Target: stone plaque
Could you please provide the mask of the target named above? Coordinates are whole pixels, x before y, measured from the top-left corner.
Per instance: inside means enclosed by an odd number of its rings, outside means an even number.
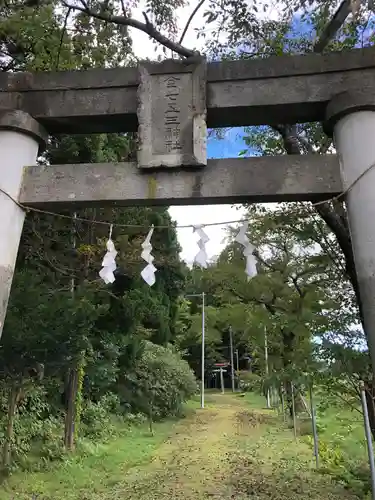
[[[137,113],[139,124],[138,133],[139,137],[138,164],[139,168],[148,168],[190,166],[203,166],[207,164],[206,147],[206,65],[205,59],[200,58],[193,62],[169,60],[159,64],[143,63],[139,66],[140,83],[138,89],[138,108]]]

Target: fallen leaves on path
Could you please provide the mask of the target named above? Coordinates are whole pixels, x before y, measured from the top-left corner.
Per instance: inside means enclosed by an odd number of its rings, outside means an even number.
[[[198,410],[179,424],[174,435],[169,438],[159,449],[157,454],[150,463],[130,470],[124,473],[124,479],[105,495],[107,500],[202,500],[207,499],[224,500],[306,500],[353,500],[357,499],[339,485],[332,483],[328,478],[317,473],[311,467],[311,452],[306,446],[304,458],[298,456],[301,452],[301,447],[293,453],[293,449],[296,445],[291,434],[275,416],[259,411],[251,411],[246,408],[246,402],[234,396],[223,396],[219,395],[211,396],[212,405],[202,410]],[[284,434],[280,445],[280,432]]]

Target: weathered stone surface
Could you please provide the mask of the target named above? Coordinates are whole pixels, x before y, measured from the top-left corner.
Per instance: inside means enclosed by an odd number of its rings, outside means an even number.
[[[231,60],[207,63],[207,80],[208,84],[220,81],[249,80],[318,74],[358,70],[374,67],[374,47],[322,54],[286,55],[255,59],[242,59],[235,61]],[[137,67],[119,67],[103,69],[99,68],[81,71],[33,72],[6,72],[0,73],[0,90],[4,92],[59,91],[105,89],[120,89],[137,87],[139,83],[139,76]],[[149,63],[150,71],[156,74],[161,66],[164,73],[172,73],[181,71],[180,61],[168,60],[161,63]]]
[[[18,109],[0,109],[0,130],[13,130],[30,136],[37,140],[40,146],[40,150],[44,150],[48,139],[48,135],[44,128],[28,114]]]
[[[375,48],[368,48],[337,53],[290,56],[279,56],[256,60],[225,61],[207,64],[207,127],[220,127],[283,123],[294,123],[324,120],[326,105],[336,93],[365,88],[372,90],[375,85]],[[0,73],[0,107],[22,109],[34,117],[51,133],[75,133],[130,132],[137,131],[137,91],[139,76],[137,68],[118,68],[82,71],[43,73]],[[151,64],[151,72],[157,73],[160,66],[165,73],[180,73],[182,62],[168,61],[161,65]],[[177,71],[176,64],[181,67]]]
[[[372,89],[361,88],[357,89],[354,89],[350,91],[339,93],[334,96],[327,106],[324,126],[324,130],[327,135],[332,137],[335,125],[344,117],[360,111],[375,111],[375,97]]]
[[[206,60],[200,59],[198,63],[188,65],[184,62],[168,61],[162,64],[155,70],[155,65],[144,63],[139,66],[140,82],[138,88],[138,108],[137,113],[139,125],[138,132],[139,141],[138,158],[138,167],[143,168],[195,166],[207,164],[206,153]]]
[[[19,201],[28,206],[56,208],[69,202],[71,206],[112,206],[210,204],[257,202],[271,202],[305,200],[320,200],[329,198],[341,192],[342,188],[338,158],[333,155],[281,155],[283,156],[208,160],[206,168],[148,171],[142,171],[133,163],[58,165],[43,168],[37,167],[26,167]]]

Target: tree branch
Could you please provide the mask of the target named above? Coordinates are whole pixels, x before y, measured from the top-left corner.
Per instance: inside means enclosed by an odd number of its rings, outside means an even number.
[[[298,283],[298,278],[291,276],[290,277],[290,278],[300,298],[302,299],[305,297],[306,293],[301,288]]]
[[[275,268],[274,266],[263,259],[260,255],[258,250],[254,250],[253,254],[259,262],[265,266],[265,267],[270,269],[276,272],[281,270]]]
[[[289,154],[300,155],[301,153],[296,126],[297,125],[276,125],[272,127],[278,132],[279,132],[283,140],[285,151]]]
[[[336,12],[334,13],[333,17],[324,28],[321,36],[319,40],[315,43],[313,48],[314,52],[318,53],[323,51],[324,49],[333,38],[344,23],[346,19],[353,10],[353,4],[351,0],[343,0],[340,5]]]
[[[321,246],[323,250],[331,260],[339,272],[345,274],[346,272],[345,268],[344,268],[342,263],[335,256],[336,250],[332,246],[329,241],[320,223],[319,224],[320,218],[317,222],[314,217],[315,228],[318,230],[321,240],[317,237],[312,236],[313,241]],[[316,215],[314,207],[309,208],[309,212],[312,216]]]
[[[308,140],[304,137],[300,135],[299,134],[298,138],[302,146],[304,146],[307,152],[311,154],[315,154],[316,152],[313,147]]]
[[[363,315],[360,297],[358,280],[355,267],[350,232],[349,233],[346,217],[341,208],[339,213],[334,209],[338,207],[331,208],[329,202],[313,206],[335,235],[339,245],[345,257],[346,265],[346,273],[352,284],[356,297],[359,309],[360,318],[363,325]],[[301,154],[298,140],[298,136],[296,126],[284,125],[276,125],[273,128],[280,133],[283,139],[285,151],[289,154]]]
[[[63,0],[63,4],[66,8],[82,12],[91,17],[107,22],[113,23],[117,25],[133,27],[145,33],[160,44],[186,58],[198,56],[200,53],[186,48],[180,44],[172,41],[158,31],[148,19],[146,14],[143,13],[146,22],[143,23],[130,17],[114,15],[107,12],[97,12],[89,8],[85,2],[81,0],[82,6],[76,5],[72,5],[64,0]]]
[[[332,139],[327,137],[325,137],[321,146],[318,151],[319,154],[323,154],[327,153],[328,150],[332,144]]]
[[[71,12],[71,9],[68,9],[65,17],[64,22],[63,28],[61,34],[59,46],[56,63],[55,68],[56,72],[57,71],[59,67],[60,57],[61,52],[63,43],[64,37],[66,33],[68,20]]]
[[[200,1],[192,12],[188,19],[178,43],[181,45],[188,29],[194,17],[203,4],[204,4],[205,0],[200,0]]]
[[[336,237],[339,245],[344,254],[346,263],[345,270],[352,284],[356,297],[359,309],[360,317],[363,325],[363,316],[362,307],[359,290],[359,285],[356,272],[352,247],[350,234],[347,230],[345,224],[344,226],[337,213],[331,209],[328,203],[324,203],[314,207],[318,213],[323,219]]]

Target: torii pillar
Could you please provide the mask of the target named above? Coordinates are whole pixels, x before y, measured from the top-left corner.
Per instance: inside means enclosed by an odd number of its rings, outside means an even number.
[[[45,146],[47,138],[47,133],[29,114],[19,110],[0,110],[0,236],[0,338],[3,329],[17,255],[25,217],[25,212],[12,200],[18,200],[23,176],[23,170],[25,166],[35,164],[38,156],[39,148]]]
[[[348,190],[345,198],[356,269],[362,306],[365,332],[368,342],[373,371],[375,375],[375,95],[373,90],[363,91],[352,91],[342,93],[336,96],[329,102],[326,112],[325,130],[329,136],[333,134],[334,142],[340,161],[340,168],[344,191]]]

